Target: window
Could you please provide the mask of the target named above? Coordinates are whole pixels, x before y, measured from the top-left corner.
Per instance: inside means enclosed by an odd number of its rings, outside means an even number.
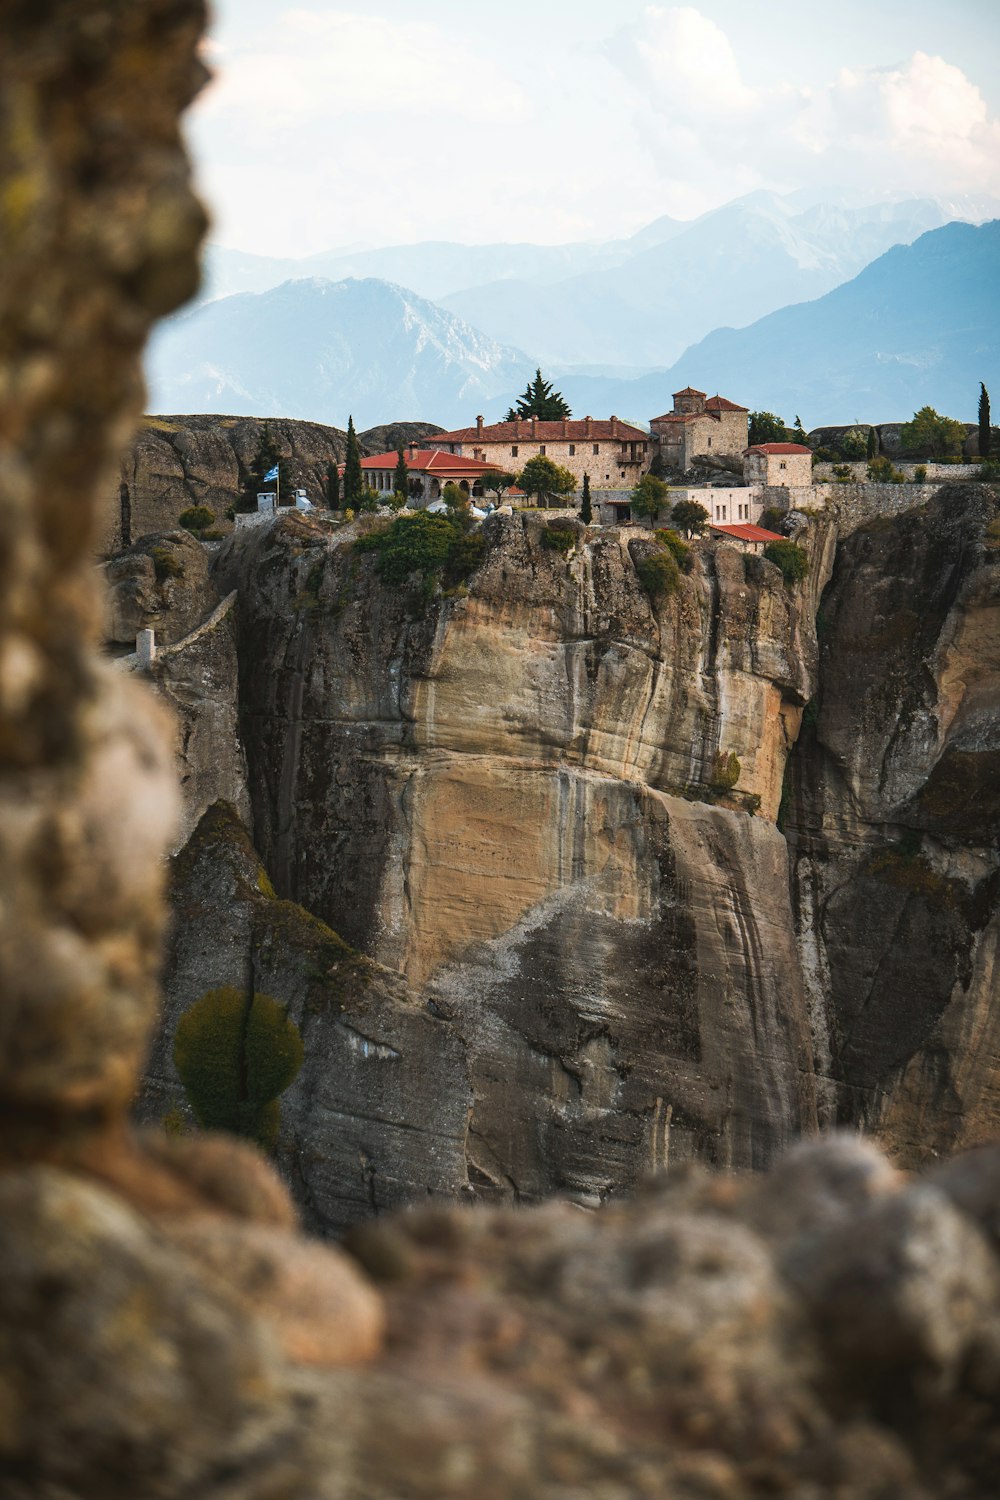
[[[519,449],[518,445],[512,445],[511,450],[511,457],[519,457]]]
[[[781,461],[779,464],[779,470],[785,470],[787,466],[785,461]]]
[[[610,476],[611,475],[607,474],[605,476],[605,480],[609,482]]]
[[[712,438],[708,436],[707,443],[707,447],[710,449],[712,446]]]
[[[626,472],[624,469],[620,470],[620,476],[623,480],[626,476]]]
[[[539,447],[539,452],[540,456],[546,456],[546,445],[542,443]]]
[[[569,456],[575,456],[576,450],[575,444],[570,443],[568,449]]]
[[[599,455],[600,447],[599,443],[593,443],[593,455]]]

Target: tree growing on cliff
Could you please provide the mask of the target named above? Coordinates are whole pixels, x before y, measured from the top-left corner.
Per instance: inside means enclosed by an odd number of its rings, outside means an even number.
[[[677,502],[672,509],[670,518],[673,524],[682,530],[688,538],[703,534],[709,520],[709,511],[700,502],[685,499]]]
[[[630,497],[630,507],[633,514],[642,518],[652,520],[656,518],[665,505],[669,492],[667,484],[661,479],[648,472],[639,480]]]
[[[491,470],[483,474],[480,483],[484,493],[495,495],[497,505],[501,504],[504,493],[515,485],[516,481],[515,475],[507,471]]]
[[[934,408],[926,406],[915,413],[912,421],[903,425],[900,432],[900,440],[902,451],[923,457],[944,458],[960,455],[965,441],[966,428],[964,423],[938,414]]]
[[[984,383],[981,382],[978,409],[978,448],[979,456],[986,461],[990,456],[992,435],[991,430],[991,419],[989,395]]]
[[[577,482],[575,476],[568,470],[547,457],[539,455],[529,460],[517,477],[517,486],[529,497],[537,497],[539,504],[547,505],[551,499],[570,494],[575,490]]]
[[[586,525],[591,524],[593,519],[589,473],[585,473],[583,479],[580,514],[581,521]]]
[[[279,1123],[278,1097],[293,1081],[303,1062],[303,1047],[298,1028],[278,1002],[263,993],[247,994],[231,986],[207,992],[181,1015],[174,1039],[173,1058],[190,1104],[200,1124],[206,1129],[220,1129],[246,1136],[269,1150],[275,1145]]]
[[[544,380],[539,367],[533,380],[529,382],[524,392],[516,401],[515,405],[507,411],[505,421],[512,421],[533,417],[545,420],[558,420],[571,417],[571,409],[559,392],[553,390],[552,383]]]
[[[773,442],[782,442],[786,440],[786,428],[782,418],[768,411],[755,411],[750,413],[749,418],[748,440],[750,446]]]
[[[878,433],[876,427],[870,426],[866,447],[866,456],[869,462],[873,460],[878,456],[879,446]]]
[[[346,444],[342,491],[344,508],[358,509],[361,501],[364,485],[360,448],[353,422],[353,417],[349,416]]]

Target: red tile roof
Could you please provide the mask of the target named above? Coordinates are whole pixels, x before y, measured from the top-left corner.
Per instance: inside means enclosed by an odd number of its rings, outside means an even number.
[[[495,464],[438,450],[417,449],[412,457],[404,447],[404,455],[408,469],[421,472],[477,475],[497,469]],[[362,459],[362,470],[383,470],[394,469],[398,461],[398,451],[394,450]]]
[[[711,412],[742,412],[750,410],[729,400],[717,394],[705,401],[705,410]]]
[[[589,432],[585,419],[537,421],[536,430],[532,434],[530,418],[516,422],[503,422],[483,426],[481,432],[476,426],[435,434],[435,441],[440,443],[509,442],[514,443],[529,442],[609,440],[614,441],[648,441],[649,433],[617,418],[614,433],[609,419],[591,419]]]
[[[692,395],[697,396],[704,396],[706,393],[689,386],[689,387],[671,394],[675,397],[680,396],[688,396]]]
[[[692,413],[684,414],[671,412],[658,417],[653,418],[651,423],[675,423],[680,424],[694,422],[707,416],[712,420],[719,421],[718,415],[713,413]]]
[[[714,532],[720,533],[743,541],[766,542],[785,540],[780,534],[749,523],[741,524],[727,524],[711,525],[709,529]]]
[[[812,450],[806,446],[794,443],[769,443],[754,445],[744,450],[745,453],[757,452],[774,455],[799,454],[811,454]]]

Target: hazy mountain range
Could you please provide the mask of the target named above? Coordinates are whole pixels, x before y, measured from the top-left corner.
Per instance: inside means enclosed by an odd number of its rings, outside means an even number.
[[[240,285],[246,290],[204,302],[161,327],[148,360],[152,409],[286,415],[344,425],[348,411],[363,425],[400,417],[463,425],[477,413],[500,416],[538,362],[555,377],[575,410],[645,419],[668,406],[670,391],[690,381],[753,405],[794,409],[815,422],[852,421],[863,393],[881,419],[910,415],[917,395],[947,408],[956,398],[965,359],[990,367],[990,317],[998,270],[995,234],[959,224],[923,235],[913,258],[900,251],[952,207],[973,216],[977,205],[942,205],[927,199],[854,210],[759,192],[688,224],[661,218],[627,241],[565,246],[431,244],[334,252],[296,263],[210,250],[206,296]],[[291,270],[300,278],[270,283]]]
[[[399,417],[453,424],[485,408],[491,398],[523,388],[535,365],[518,350],[505,348],[427,300],[399,286],[376,279],[332,281],[312,278],[287,282],[267,292],[238,294],[215,301],[162,325],[151,342],[147,363],[151,410],[287,416],[345,427],[349,413],[360,428]]]

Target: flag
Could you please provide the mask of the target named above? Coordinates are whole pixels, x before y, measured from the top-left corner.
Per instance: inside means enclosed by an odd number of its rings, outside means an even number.
[[[273,480],[277,480],[279,476],[279,465],[277,464],[267,472],[263,477],[263,482],[267,482]]]

